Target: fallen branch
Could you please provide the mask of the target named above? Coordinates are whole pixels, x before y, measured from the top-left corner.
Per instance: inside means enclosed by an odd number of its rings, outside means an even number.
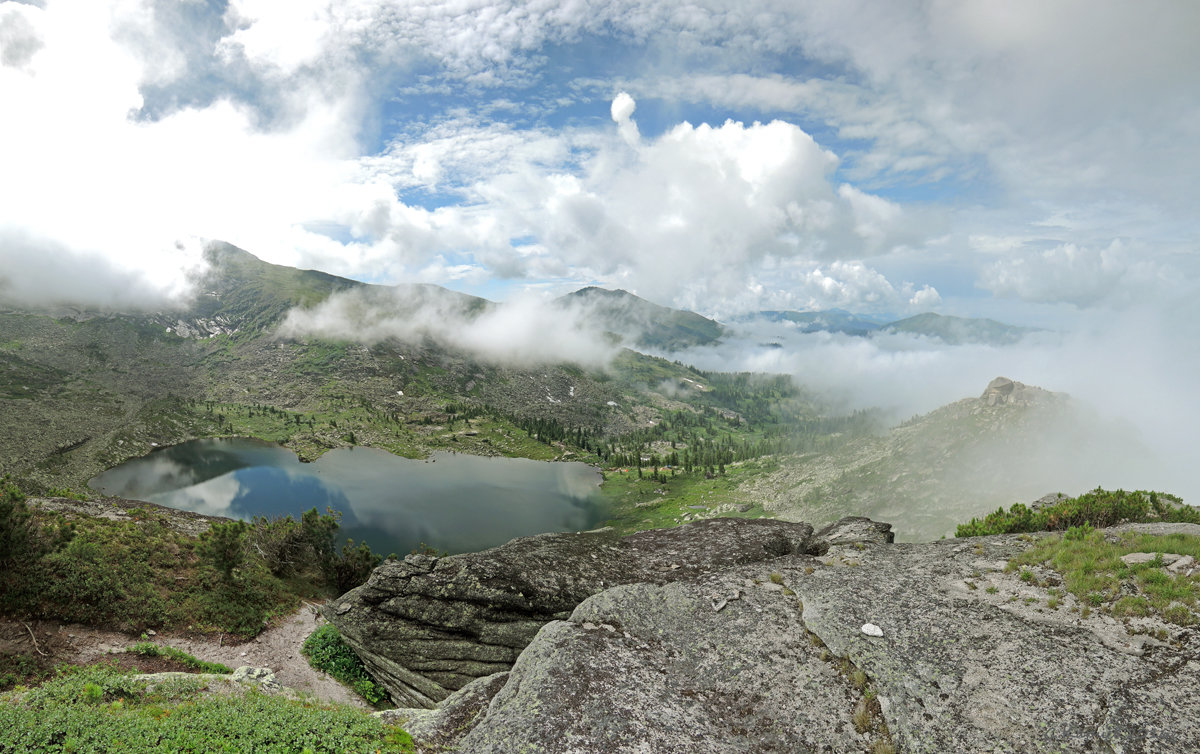
[[[49,656],[46,652],[42,651],[38,645],[33,630],[23,621],[18,621],[24,626],[29,633],[34,648],[41,656]]]

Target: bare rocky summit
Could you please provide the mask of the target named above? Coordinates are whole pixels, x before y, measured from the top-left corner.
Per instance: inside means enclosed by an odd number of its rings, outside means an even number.
[[[1007,405],[1018,406],[1029,406],[1055,400],[1055,394],[1041,388],[1026,385],[1004,377],[998,377],[991,381],[979,399],[983,404],[990,407]]]
[[[1003,567],[1037,538],[1013,535],[915,544],[893,544],[888,525],[859,518],[844,520],[817,533],[804,524],[745,520],[712,520],[618,539],[609,533],[555,534],[517,540],[488,552],[437,559],[415,557],[381,566],[369,582],[329,606],[331,618],[406,707],[379,714],[409,726],[421,751],[516,752],[855,752],[887,750],[910,752],[989,751],[1200,752],[1200,630],[1148,618],[1121,623],[1099,613],[1086,615],[1068,594],[1055,609],[1046,600],[1050,572],[1027,582]]]

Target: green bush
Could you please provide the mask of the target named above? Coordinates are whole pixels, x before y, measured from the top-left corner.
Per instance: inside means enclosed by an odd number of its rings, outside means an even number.
[[[298,599],[288,593],[286,585],[266,573],[265,569],[252,569],[236,582],[227,581],[224,577],[196,583],[190,602],[198,618],[205,627],[213,627],[243,636],[254,636],[264,628],[272,615],[282,610],[292,610],[298,603]]]
[[[214,752],[350,752],[367,754],[414,751],[411,738],[399,728],[386,725],[362,711],[339,705],[313,705],[252,691],[239,695],[197,695],[200,683],[191,679],[159,684],[151,691],[132,674],[111,667],[95,666],[84,668],[64,668],[55,679],[26,693],[9,695],[0,705],[0,752],[152,752],[159,754]]]
[[[1034,510],[1020,503],[1015,504],[1006,512],[1002,507],[980,520],[972,517],[971,522],[957,526],[956,537],[1044,531],[1068,530],[1074,527],[1102,528],[1126,521],[1141,522],[1150,521],[1200,523],[1200,510],[1183,504],[1179,497],[1165,493],[1142,491],[1127,492],[1123,490],[1109,491],[1098,488],[1091,492]]]
[[[342,639],[336,627],[330,623],[319,628],[310,635],[303,644],[301,651],[313,667],[326,673],[351,687],[362,697],[373,705],[378,705],[388,700],[387,692],[371,678],[361,661],[353,651]]]
[[[60,618],[74,622],[89,623],[111,614],[125,597],[122,573],[105,555],[104,550],[91,534],[85,532],[71,541],[66,548],[47,557],[44,570],[48,577],[44,596],[46,601],[59,607],[56,613]]]
[[[272,616],[294,609],[300,600],[336,590],[338,594],[363,582],[380,559],[366,545],[350,543],[336,550],[339,516],[310,510],[298,521],[289,517],[273,520],[257,519],[252,526],[240,521],[214,524],[199,540],[174,529],[159,515],[142,511],[132,521],[82,517],[77,523],[68,523],[62,514],[28,507],[21,491],[6,478],[0,479],[0,609],[6,613],[136,631],[165,627],[227,632],[244,636],[256,635]],[[17,671],[0,667],[0,680],[12,681]]]
[[[331,565],[329,580],[339,593],[343,593],[364,583],[370,575],[374,568],[382,561],[382,557],[374,553],[366,543],[360,543],[357,547],[351,539],[343,546],[339,557],[335,557],[328,559]]]

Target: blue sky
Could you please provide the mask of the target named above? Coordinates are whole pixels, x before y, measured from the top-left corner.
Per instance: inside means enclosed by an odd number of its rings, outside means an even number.
[[[168,1],[18,2],[0,2],[0,93],[9,115],[0,121],[0,258],[3,294],[103,304],[185,298],[206,240],[227,240],[271,262],[319,269],[377,283],[429,282],[498,299],[531,292],[549,296],[591,284],[626,288],[658,302],[723,317],[758,309],[842,309],[899,315],[928,310],[1047,324],[1118,314],[1151,302],[1167,317],[1186,318],[1197,287],[1195,203],[1200,173],[1200,5],[1180,2],[801,2],[797,0],[540,0]]]

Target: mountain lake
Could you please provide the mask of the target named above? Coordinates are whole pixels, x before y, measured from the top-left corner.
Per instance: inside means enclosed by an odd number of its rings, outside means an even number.
[[[369,544],[376,553],[404,555],[422,544],[453,554],[483,550],[518,536],[589,529],[607,516],[598,491],[600,472],[586,464],[437,453],[424,460],[406,459],[376,448],[356,447],[331,450],[313,463],[302,463],[290,449],[250,438],[196,440],[157,450],[98,475],[88,485],[103,494],[144,501],[208,515],[245,519],[291,515],[298,519],[305,510],[330,508],[342,514],[340,536]]]

